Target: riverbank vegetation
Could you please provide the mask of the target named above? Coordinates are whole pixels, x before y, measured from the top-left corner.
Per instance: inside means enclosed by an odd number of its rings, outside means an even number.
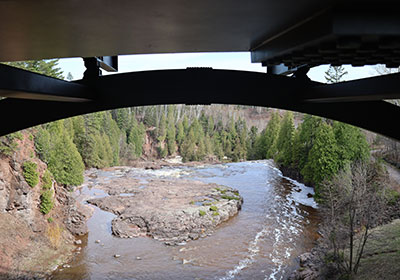
[[[371,156],[370,145],[363,130],[350,125],[315,116],[265,108],[255,108],[229,105],[196,106],[178,105],[163,105],[131,108],[124,108],[78,116],[41,125],[29,130],[35,146],[35,155],[47,164],[48,172],[41,177],[42,189],[40,211],[47,215],[53,207],[52,177],[59,184],[73,186],[83,184],[83,172],[85,168],[101,168],[123,164],[128,164],[141,159],[161,159],[169,157],[181,156],[183,161],[235,161],[265,159],[273,159],[283,172],[314,187],[316,200],[320,203],[324,218],[323,236],[326,243],[325,260],[333,260],[338,271],[351,278],[358,271],[371,228],[385,222],[382,211],[389,204],[398,205],[399,197],[397,192],[386,188],[385,171],[378,160]],[[63,78],[56,60],[16,63],[12,65],[59,78]],[[399,163],[399,143],[377,136],[373,144],[386,146],[380,157],[394,163]],[[16,142],[22,137],[19,132],[0,138],[0,154],[10,156],[17,147]],[[23,168],[26,181],[33,188],[39,181],[39,174],[28,160]],[[327,72],[327,83],[339,82],[347,74],[341,67],[332,67]],[[254,113],[254,118],[262,116],[267,124],[263,126],[251,124],[252,118],[244,117],[243,111]]]

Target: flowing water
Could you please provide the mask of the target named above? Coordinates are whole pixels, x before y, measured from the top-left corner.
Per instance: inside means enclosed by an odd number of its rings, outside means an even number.
[[[97,171],[97,178],[109,179],[113,176],[131,176],[143,180],[143,187],[146,187],[146,178],[172,176],[215,183],[236,188],[244,199],[242,209],[237,216],[218,226],[213,235],[178,246],[168,246],[150,238],[121,239],[111,235],[111,221],[115,216],[96,207],[93,215],[88,222],[89,232],[88,236],[82,239],[83,243],[81,254],[71,263],[69,268],[60,269],[53,275],[53,279],[286,279],[297,265],[296,256],[310,249],[316,237],[316,227],[318,222],[316,205],[313,199],[308,197],[309,193],[314,194],[312,189],[286,177],[269,161],[255,161],[196,167],[168,168],[152,171],[132,168],[122,171]],[[79,193],[79,198],[83,201],[89,197],[100,197],[108,194],[89,185],[96,185],[96,179],[86,178],[86,183]],[[116,253],[121,257],[115,258]]]

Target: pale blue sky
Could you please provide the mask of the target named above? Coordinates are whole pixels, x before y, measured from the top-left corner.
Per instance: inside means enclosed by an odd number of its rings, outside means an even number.
[[[258,63],[251,63],[250,53],[246,52],[236,52],[234,53],[195,53],[173,54],[161,54],[131,55],[119,56],[119,73],[137,71],[168,69],[184,69],[188,67],[211,67],[215,69],[222,69],[241,70],[263,72],[267,70]],[[85,70],[82,58],[69,58],[65,59],[61,59],[59,64],[66,76],[70,71],[75,79],[81,79]],[[349,74],[345,76],[345,80],[359,79],[376,75],[376,72],[372,66],[358,67],[353,67],[346,65],[345,67]],[[328,65],[321,65],[310,70],[308,75],[313,81],[325,82],[324,73],[328,69]]]

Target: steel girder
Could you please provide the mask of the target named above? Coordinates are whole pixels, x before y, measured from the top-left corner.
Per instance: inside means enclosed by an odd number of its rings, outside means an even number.
[[[163,104],[235,104],[271,107],[303,112],[341,121],[354,125],[400,140],[400,130],[396,128],[396,123],[400,118],[400,108],[381,99],[400,98],[398,87],[400,80],[400,75],[396,74],[329,85],[309,81],[304,79],[253,72],[226,70],[215,70],[207,68],[191,68],[183,70],[163,70],[139,72],[102,76],[90,81],[67,82],[21,70],[1,71],[8,79],[0,79],[0,96],[10,96],[0,101],[0,117],[3,121],[0,130],[1,136],[15,131],[55,120],[87,113],[116,108]]]

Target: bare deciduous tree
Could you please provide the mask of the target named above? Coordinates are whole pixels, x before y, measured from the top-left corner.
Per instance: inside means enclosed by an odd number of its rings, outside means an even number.
[[[370,228],[377,225],[382,218],[386,206],[385,199],[385,175],[383,170],[375,163],[356,163],[346,169],[340,172],[330,181],[325,183],[323,189],[323,196],[325,203],[322,209],[325,217],[325,221],[321,231],[328,250],[329,259],[335,263],[338,270],[343,273],[348,275],[350,278],[357,273],[363,253],[366,244],[370,235]]]

